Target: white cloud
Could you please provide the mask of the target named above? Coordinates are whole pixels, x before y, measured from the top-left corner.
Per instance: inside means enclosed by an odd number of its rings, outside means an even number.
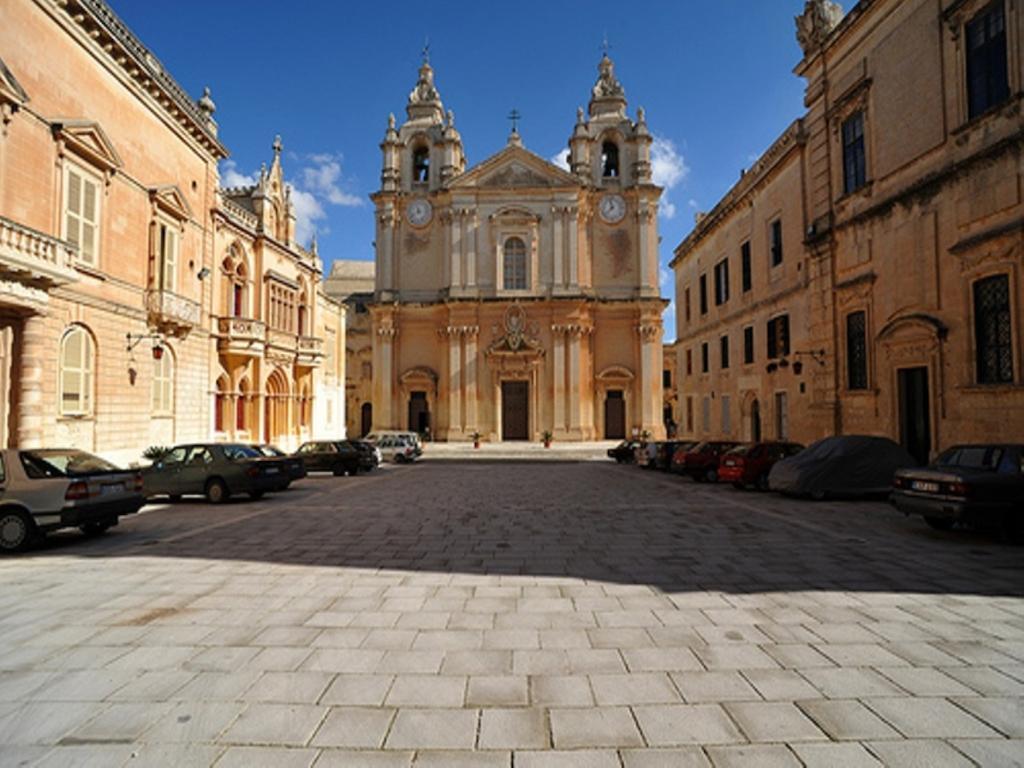
[[[296,241],[303,244],[307,244],[316,232],[325,233],[324,228],[318,226],[317,222],[326,218],[326,212],[322,204],[313,193],[298,188],[292,187],[291,196],[296,216]]]
[[[345,191],[339,186],[342,176],[341,155],[313,154],[308,156],[308,160],[314,164],[302,168],[300,172],[301,183],[297,185],[331,204],[346,207],[357,207],[363,205],[363,199],[358,196]]]
[[[222,187],[229,188],[245,186],[253,186],[256,182],[256,174],[251,174],[247,175],[238,171],[236,162],[232,159],[226,159],[221,163],[220,170],[221,183]]]
[[[655,135],[651,147],[651,169],[653,182],[664,189],[660,209],[660,215],[667,219],[671,219],[676,215],[677,209],[674,203],[670,202],[668,193],[681,182],[685,179],[689,172],[689,168],[673,142],[667,138]]]
[[[688,202],[688,206],[692,209],[696,210],[700,207],[698,203],[695,199],[691,198]]]
[[[549,162],[569,172],[570,168],[568,157],[568,150],[561,150],[561,151],[550,157]]]
[[[665,266],[661,266],[659,271],[661,290],[671,287],[673,283],[673,272]]]

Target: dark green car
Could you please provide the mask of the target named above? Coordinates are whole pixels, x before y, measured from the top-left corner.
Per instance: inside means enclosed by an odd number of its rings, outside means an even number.
[[[288,470],[284,460],[264,456],[252,446],[236,444],[205,443],[176,446],[161,458],[143,470],[143,492],[146,497],[165,495],[175,502],[185,495],[204,495],[210,503],[222,503],[235,494],[247,494],[254,499],[262,497],[265,492],[279,489]]]

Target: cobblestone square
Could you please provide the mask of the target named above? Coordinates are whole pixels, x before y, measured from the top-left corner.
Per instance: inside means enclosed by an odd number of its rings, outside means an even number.
[[[1020,765],[1024,760],[1024,551],[971,532],[938,533],[878,502],[801,502],[602,463],[600,462],[426,462],[358,478],[314,477],[256,503],[153,505],[100,540],[57,534],[41,550],[0,560],[0,765],[334,766],[447,766]]]

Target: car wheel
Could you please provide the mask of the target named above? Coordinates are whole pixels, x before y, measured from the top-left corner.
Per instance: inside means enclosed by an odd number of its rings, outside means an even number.
[[[248,495],[254,501],[262,499],[264,495],[265,491],[250,491]]]
[[[207,482],[205,491],[206,499],[213,504],[219,504],[227,501],[230,495],[227,487],[223,481],[217,477]]]
[[[744,483],[740,482],[733,482],[732,484],[735,489],[740,490],[745,490],[746,487]]]
[[[710,469],[706,471],[705,477],[707,481],[712,483],[716,482],[718,477],[716,469]]]
[[[758,477],[755,484],[757,489],[761,491],[769,491],[769,485],[768,474],[766,473]]]
[[[809,494],[811,499],[817,501],[824,501],[827,497],[826,491],[822,490],[815,490]]]
[[[171,494],[173,495],[169,495],[169,499],[172,503],[176,503],[181,501],[182,499],[182,495],[178,494]]]
[[[9,552],[17,552],[26,550],[30,547],[35,537],[35,525],[28,514],[19,510],[6,510],[0,513],[0,551]]]
[[[344,476],[346,473],[346,467],[339,465],[333,469],[332,474],[337,477]]]
[[[359,469],[358,465],[354,465],[349,468],[348,474],[351,476],[357,476],[359,473]]]
[[[79,527],[80,531],[87,537],[94,537],[99,536],[107,532],[112,525],[110,522],[90,522]]]
[[[925,522],[932,528],[936,530],[945,531],[951,530],[954,524],[954,520],[950,518],[946,518],[930,516],[925,516]]]

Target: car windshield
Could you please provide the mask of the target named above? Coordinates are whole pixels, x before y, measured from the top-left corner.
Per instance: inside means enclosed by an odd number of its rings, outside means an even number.
[[[741,445],[728,450],[726,453],[730,455],[743,456],[754,453],[757,444],[751,444],[747,445]]]
[[[99,457],[83,451],[73,450],[37,450],[21,452],[20,456],[27,475],[33,478],[71,476],[99,473],[120,472],[118,467]]]
[[[277,448],[273,446],[266,445],[264,446],[260,446],[256,449],[263,455],[269,457],[275,457],[284,456],[285,454]]]
[[[943,454],[935,461],[938,466],[959,467],[967,469],[995,471],[999,465],[1003,455],[1003,448],[994,446],[959,446],[951,449]]]
[[[226,458],[231,461],[238,461],[253,458],[258,458],[262,455],[259,451],[251,447],[242,445],[227,445],[223,447],[223,451]]]

